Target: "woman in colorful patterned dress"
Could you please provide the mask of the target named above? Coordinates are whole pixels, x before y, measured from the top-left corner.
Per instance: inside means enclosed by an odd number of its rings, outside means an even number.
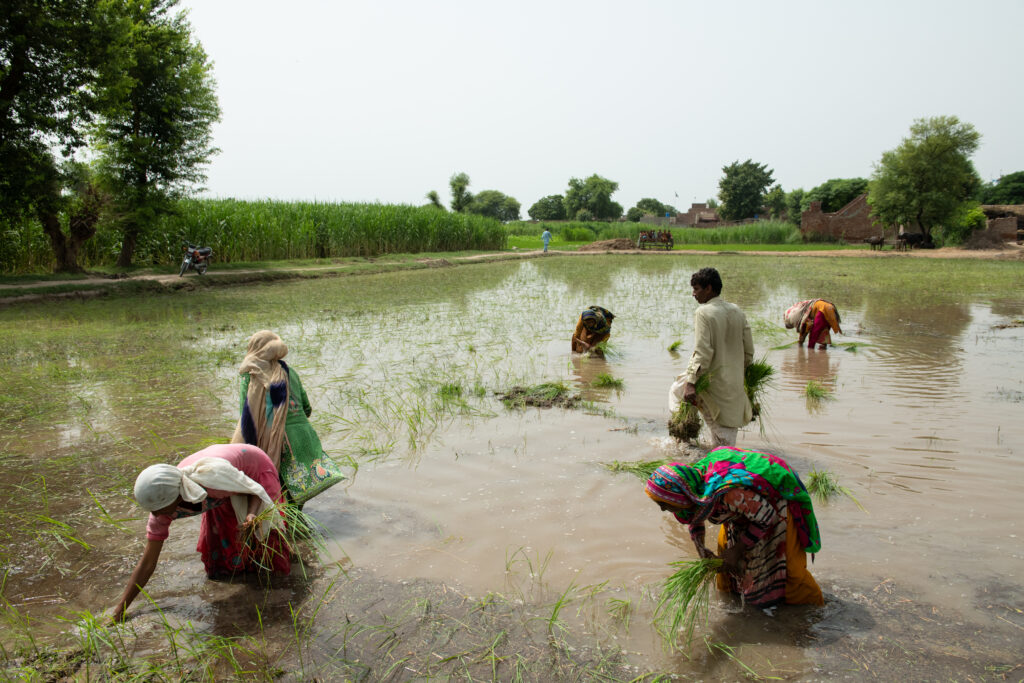
[[[783,603],[824,605],[821,589],[806,568],[806,553],[820,550],[820,538],[811,500],[796,472],[783,460],[775,455],[721,446],[693,465],[674,463],[659,467],[646,482],[645,491],[664,511],[672,512],[680,522],[688,525],[691,537],[701,558],[718,557],[723,560],[723,569],[718,578],[718,587],[741,595],[746,602],[763,608]],[[719,535],[717,556],[705,547],[705,521],[722,525]]]
[[[201,555],[207,575],[212,578],[228,578],[236,573],[263,570],[286,576],[290,571],[289,547],[279,530],[285,524],[279,512],[266,512],[283,502],[277,470],[264,452],[258,448],[242,444],[212,445],[187,457],[176,465],[159,464],[148,467],[137,477],[134,493],[138,505],[151,513],[147,525],[147,545],[113,614],[114,619],[122,620],[129,606],[153,574],[172,522],[179,518],[202,514],[197,550]]]
[[[337,465],[325,454],[318,436],[308,419],[313,410],[297,373],[282,360],[288,354],[288,348],[277,334],[263,329],[249,338],[247,353],[239,368],[241,377],[240,402],[240,420],[232,438],[232,443],[245,443],[257,446],[266,452],[278,469],[289,502],[299,505],[344,479]],[[263,406],[262,410],[252,407]]]

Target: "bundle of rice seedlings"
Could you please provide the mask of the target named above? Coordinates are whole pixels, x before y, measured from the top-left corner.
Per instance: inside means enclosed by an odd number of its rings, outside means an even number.
[[[575,407],[580,401],[580,395],[572,394],[570,389],[564,382],[548,382],[526,387],[514,386],[506,394],[498,394],[499,399],[509,408],[522,408],[527,406],[546,407],[560,406],[567,408]]]
[[[642,480],[646,481],[657,468],[665,464],[667,464],[668,460],[663,460],[637,461],[614,461],[607,463],[601,463],[605,468],[614,473],[623,472],[627,472],[633,474]]]
[[[826,503],[832,498],[840,494],[847,496],[862,510],[867,512],[848,488],[839,484],[834,474],[826,470],[811,470],[808,474],[806,488],[819,502]]]
[[[703,558],[699,560],[674,562],[670,564],[678,570],[666,579],[654,616],[656,624],[669,645],[673,645],[680,630],[684,632],[687,646],[692,640],[693,632],[698,619],[707,622],[711,586],[722,564],[722,560],[715,558]]]
[[[744,384],[747,395],[753,407],[753,413],[755,417],[760,415],[761,407],[761,397],[774,376],[776,370],[763,358],[753,362],[745,369]]]
[[[668,345],[667,350],[671,353],[676,353],[682,344],[682,340],[677,340]]]
[[[668,424],[668,433],[678,441],[687,441],[695,439],[699,434],[701,426],[699,411],[695,405],[683,401],[677,410],[670,418]],[[710,386],[710,374],[705,374],[699,377],[695,385],[695,389],[698,396]]]
[[[283,517],[283,524],[279,523],[271,533],[279,533],[287,545],[285,552],[290,552],[292,558],[297,560],[305,577],[305,565],[297,550],[300,544],[304,543],[313,548],[314,555],[317,559],[328,550],[324,541],[324,527],[312,517],[301,510],[299,506],[287,503],[279,503],[266,509],[256,516],[254,525],[244,531],[243,542],[249,549],[256,564],[261,570],[269,572],[273,567],[273,554],[277,552],[275,548],[270,547],[260,535],[264,523],[276,517]]]

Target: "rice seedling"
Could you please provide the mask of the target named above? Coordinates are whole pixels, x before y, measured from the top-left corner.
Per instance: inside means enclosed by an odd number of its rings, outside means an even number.
[[[702,558],[697,560],[673,562],[670,566],[677,568],[675,572],[665,580],[654,616],[655,622],[669,646],[674,645],[679,632],[683,632],[687,647],[692,640],[693,632],[698,620],[707,621],[711,586],[722,564],[722,560],[715,558]]]
[[[261,570],[268,572],[273,571],[273,554],[279,551],[270,546],[258,535],[266,523],[280,520],[284,523],[276,525],[271,533],[279,533],[285,541],[287,547],[284,552],[298,548],[300,543],[304,543],[311,547],[317,559],[327,552],[324,529],[320,523],[297,506],[286,503],[280,503],[263,509],[256,517],[255,524],[246,529],[244,543],[250,548],[254,561]],[[297,559],[304,576],[306,576],[304,563],[300,553],[293,551],[292,556]]]
[[[615,377],[609,373],[599,373],[592,383],[592,386],[600,388],[610,388],[620,390],[624,387],[624,380]]]
[[[756,680],[760,680],[765,678],[778,680],[780,677],[770,676],[762,676],[743,662],[736,656],[734,648],[724,643],[717,641],[712,641],[708,636],[704,636],[704,642],[710,653],[718,652],[724,655],[742,668],[747,676]]]
[[[770,383],[775,373],[774,368],[763,358],[752,362],[745,370],[744,379],[745,390],[753,408],[754,417],[761,415],[761,399],[767,387]]]
[[[701,422],[698,407],[683,400],[677,410],[670,418],[668,424],[668,433],[678,441],[687,441],[695,439],[700,432]],[[705,373],[698,378],[695,384],[695,390],[698,396],[710,387],[710,374]]]
[[[498,395],[499,399],[509,408],[522,408],[527,406],[546,407],[558,406],[567,408],[576,407],[581,401],[579,394],[572,394],[570,388],[562,381],[552,381],[526,387],[518,386],[512,387],[507,393]]]
[[[683,342],[680,340],[676,340],[671,343],[666,349],[671,353],[677,353],[679,348],[681,347]]]
[[[810,380],[805,387],[804,393],[806,398],[811,401],[818,401],[831,400],[834,398],[832,392],[828,390],[825,386],[816,380]]]
[[[646,481],[657,468],[667,463],[667,460],[661,459],[660,460],[638,461],[614,461],[600,464],[613,473],[626,472],[632,474],[641,479]]]
[[[866,510],[848,488],[839,484],[834,474],[827,470],[815,470],[808,472],[806,488],[820,503],[826,503],[838,495],[844,495],[851,499],[862,511]]]
[[[608,600],[607,611],[608,615],[615,621],[620,622],[628,631],[632,610],[632,603],[630,599],[626,598],[611,598]]]

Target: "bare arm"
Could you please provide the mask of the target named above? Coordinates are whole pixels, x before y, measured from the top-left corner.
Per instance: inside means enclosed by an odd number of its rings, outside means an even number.
[[[113,612],[112,618],[116,621],[122,621],[125,617],[127,609],[134,599],[145,586],[155,570],[162,548],[163,540],[147,540],[147,544],[141,558],[133,572],[129,582]]]

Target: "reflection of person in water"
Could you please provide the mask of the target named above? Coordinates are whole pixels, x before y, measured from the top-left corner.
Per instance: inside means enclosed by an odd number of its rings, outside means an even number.
[[[784,321],[787,329],[796,328],[799,334],[798,345],[802,345],[806,337],[808,348],[813,348],[816,343],[819,349],[826,349],[828,345],[833,343],[831,339],[830,330],[842,334],[840,324],[841,320],[838,310],[834,304],[823,299],[817,299],[797,302],[784,313]]]
[[[823,597],[819,586],[806,567],[806,553],[820,550],[820,536],[810,497],[795,471],[783,460],[775,455],[721,446],[693,465],[673,463],[659,467],[646,482],[645,491],[664,511],[672,512],[680,523],[687,524],[700,558],[722,558],[723,566],[717,581],[718,589],[741,594],[746,602],[764,608],[782,603],[824,605]],[[720,525],[717,556],[705,547],[705,521]]]
[[[593,348],[610,338],[611,323],[615,317],[611,312],[599,306],[592,306],[582,312],[576,326],[571,342],[573,352],[582,353],[589,351],[600,354],[600,349]]]

